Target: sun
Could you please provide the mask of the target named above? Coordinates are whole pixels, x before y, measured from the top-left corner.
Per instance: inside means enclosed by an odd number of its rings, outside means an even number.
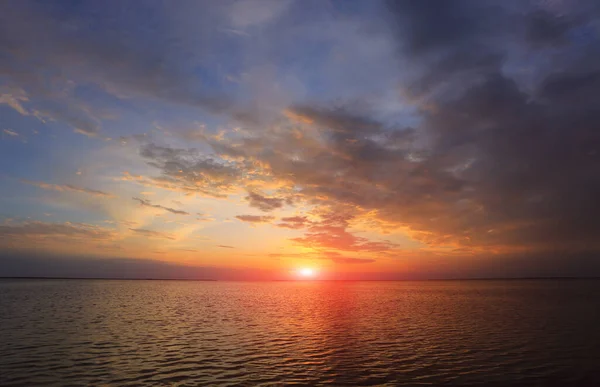
[[[311,268],[302,268],[298,270],[297,273],[301,278],[306,278],[306,279],[315,277],[317,273],[315,269]]]

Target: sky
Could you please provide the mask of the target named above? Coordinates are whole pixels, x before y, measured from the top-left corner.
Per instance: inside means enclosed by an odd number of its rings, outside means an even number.
[[[157,278],[290,279],[301,268],[313,268],[322,279],[398,279],[566,276],[600,276],[600,3],[592,0],[445,1],[307,0],[49,1],[9,0],[0,3],[0,275]]]

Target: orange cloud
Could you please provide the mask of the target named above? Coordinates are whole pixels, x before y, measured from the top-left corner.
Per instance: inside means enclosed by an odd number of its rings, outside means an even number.
[[[254,223],[268,223],[275,219],[273,216],[268,216],[248,215],[238,215],[234,217],[243,222]]]
[[[291,217],[285,217],[281,218],[281,223],[276,224],[277,227],[293,229],[301,229],[307,227],[310,223],[307,217],[301,216],[295,216]]]
[[[129,228],[129,230],[130,230],[139,235],[140,235],[153,238],[158,238],[174,240],[175,238],[169,234],[161,232],[145,229],[139,229]]]
[[[132,199],[139,202],[141,206],[155,208],[162,209],[171,213],[181,215],[189,215],[189,213],[181,210],[177,210],[169,207],[161,206],[163,205],[152,204],[151,201],[135,197]]]

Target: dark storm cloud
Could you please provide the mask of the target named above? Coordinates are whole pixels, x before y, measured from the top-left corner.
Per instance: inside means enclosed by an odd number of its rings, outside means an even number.
[[[412,170],[410,186],[415,187],[417,176],[429,180],[428,187],[442,183],[443,190],[419,190],[411,199],[412,205],[421,212],[421,219],[400,214],[414,229],[446,235],[452,234],[464,244],[514,244],[526,246],[559,244],[599,248],[594,236],[600,229],[598,204],[594,199],[600,192],[599,134],[597,124],[600,105],[594,95],[600,94],[600,82],[596,72],[598,56],[584,53],[598,44],[597,38],[576,48],[583,54],[569,61],[559,55],[545,59],[551,63],[528,63],[531,68],[538,66],[546,71],[535,74],[543,78],[530,89],[502,67],[514,59],[510,46],[523,36],[530,43],[563,41],[570,31],[598,18],[597,8],[583,17],[576,8],[558,12],[536,10],[529,3],[509,4],[504,8],[489,2],[433,2],[393,1],[388,4],[394,13],[400,45],[417,63],[428,64],[412,84],[426,85],[436,112],[423,113],[421,129],[430,139],[426,159]],[[506,22],[511,22],[515,28],[506,29]],[[520,50],[535,50],[524,45]]]
[[[539,45],[550,45],[566,43],[566,35],[572,26],[572,22],[563,17],[558,17],[546,11],[541,10],[532,14],[526,26],[526,37],[531,43]]]
[[[516,23],[514,15],[505,7],[501,7],[498,2],[487,1],[425,2],[408,0],[394,1],[390,0],[386,3],[389,11],[389,21],[396,38],[399,56],[405,59],[414,74],[403,86],[411,94],[419,96],[423,95],[438,94],[445,88],[452,90],[452,85],[447,82],[457,81],[469,83],[481,75],[498,69],[501,64],[501,57],[506,49],[508,30],[505,26]]]
[[[407,51],[413,54],[419,54],[433,50],[441,50],[476,39],[481,30],[486,27],[492,16],[487,12],[480,12],[491,2],[485,1],[476,2],[465,0],[449,2],[427,2],[411,0],[391,0],[386,3],[394,17],[392,21],[397,28],[400,38],[406,46]]]

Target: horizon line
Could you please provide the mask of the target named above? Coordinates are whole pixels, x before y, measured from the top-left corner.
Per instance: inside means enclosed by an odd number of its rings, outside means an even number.
[[[582,276],[578,277],[568,276],[536,277],[489,277],[467,278],[437,278],[415,279],[336,279],[332,278],[328,279],[234,279],[186,278],[142,278],[128,277],[124,278],[114,277],[65,277],[23,276],[0,276],[0,280],[93,280],[138,281],[187,281],[210,282],[413,282],[436,281],[505,281],[528,280],[600,280],[600,276]]]

